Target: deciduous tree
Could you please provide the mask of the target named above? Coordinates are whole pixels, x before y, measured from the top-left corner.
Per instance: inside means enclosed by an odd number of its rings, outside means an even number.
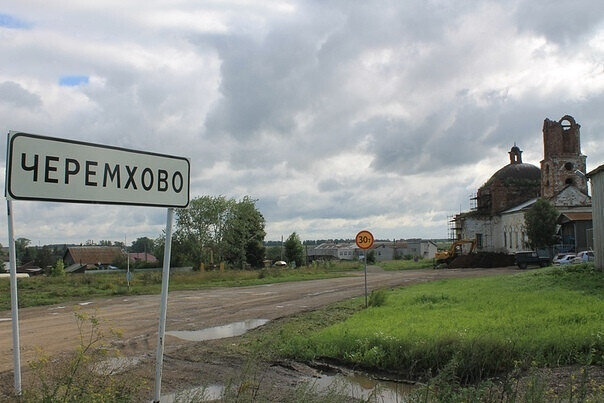
[[[556,224],[559,213],[546,199],[539,198],[525,214],[525,224],[527,236],[529,241],[529,245],[533,248],[548,248],[556,243]]]
[[[284,251],[285,259],[290,263],[295,262],[296,266],[299,267],[303,265],[304,261],[304,251],[303,246],[298,235],[294,231],[287,239],[284,244]]]
[[[130,252],[137,253],[141,253],[145,252],[152,253],[154,246],[154,241],[151,239],[147,237],[140,237],[133,241],[129,249]]]

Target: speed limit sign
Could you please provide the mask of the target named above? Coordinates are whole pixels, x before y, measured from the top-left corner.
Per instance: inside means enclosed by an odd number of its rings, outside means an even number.
[[[369,249],[373,246],[374,240],[374,239],[373,235],[368,231],[364,230],[359,232],[356,236],[356,245],[361,249]]]

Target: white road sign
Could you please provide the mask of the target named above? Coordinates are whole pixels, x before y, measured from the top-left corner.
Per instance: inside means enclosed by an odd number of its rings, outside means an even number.
[[[189,160],[185,158],[63,139],[10,131],[8,139],[8,148],[6,194],[8,198],[19,200],[36,200],[66,202],[138,205],[171,207],[186,207],[189,202],[190,165]]]

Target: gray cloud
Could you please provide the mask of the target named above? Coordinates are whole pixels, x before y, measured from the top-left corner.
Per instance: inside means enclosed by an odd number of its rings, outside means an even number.
[[[5,11],[33,22],[30,30],[10,30],[0,45],[5,59],[21,61],[4,65],[0,83],[0,122],[20,130],[190,157],[192,164],[192,195],[253,196],[266,219],[270,238],[300,226],[302,236],[335,237],[354,230],[355,226],[373,226],[386,237],[445,236],[447,215],[467,206],[469,194],[507,161],[507,151],[516,141],[530,162],[538,164],[542,154],[541,133],[542,120],[572,114],[582,126],[582,146],[590,165],[604,162],[602,106],[603,17],[597,0],[551,4],[541,1],[451,3],[435,0],[419,2],[296,1],[278,4],[181,2],[149,4],[144,10],[127,4],[117,12],[102,2],[84,7],[13,3]],[[161,209],[63,207],[30,203],[21,217],[23,232],[35,239],[107,239],[127,232],[156,237],[163,228],[165,217]],[[75,88],[58,87],[57,78],[74,72],[90,76],[89,84]],[[59,232],[45,227],[54,221]]]
[[[29,91],[24,88],[18,83],[10,81],[7,81],[0,83],[0,91],[1,95],[0,102],[10,103],[17,107],[30,108],[34,108],[39,107],[42,103],[40,96]]]

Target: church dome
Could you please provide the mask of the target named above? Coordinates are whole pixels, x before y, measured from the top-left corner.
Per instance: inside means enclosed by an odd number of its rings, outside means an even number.
[[[541,172],[539,168],[531,164],[523,163],[521,157],[522,151],[514,144],[509,153],[510,159],[510,163],[497,171],[491,177],[477,192],[477,209],[479,213],[493,215],[512,207],[532,198],[539,196],[541,181]]]
[[[524,181],[532,182],[541,180],[541,172],[539,168],[531,164],[523,163],[521,155],[523,153],[515,143],[509,152],[510,159],[510,163],[499,170],[492,175],[487,184],[493,183],[497,180],[506,184],[513,182],[526,182]]]
[[[490,183],[496,179],[505,182],[519,180],[540,181],[541,177],[541,173],[539,168],[531,164],[525,163],[510,163],[499,170],[494,174],[489,181]]]

